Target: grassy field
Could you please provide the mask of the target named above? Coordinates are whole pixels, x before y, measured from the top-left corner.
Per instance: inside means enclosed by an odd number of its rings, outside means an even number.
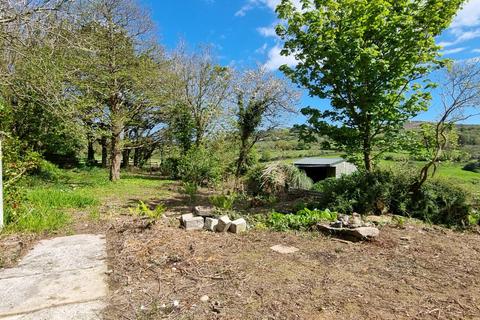
[[[141,201],[147,202],[151,198],[163,197],[169,194],[166,186],[172,182],[152,176],[135,174],[123,174],[121,181],[114,183],[108,182],[108,171],[100,169],[90,169],[88,170],[62,170],[60,176],[54,181],[46,181],[39,178],[30,178],[25,184],[25,204],[16,223],[7,226],[5,232],[25,231],[30,232],[50,232],[66,227],[73,222],[72,214],[80,212],[93,219],[99,219],[101,214],[110,214],[119,208],[127,206],[134,207]]]

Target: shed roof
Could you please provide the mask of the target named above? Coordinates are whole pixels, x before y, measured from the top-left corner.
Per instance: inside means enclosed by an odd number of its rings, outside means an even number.
[[[294,166],[301,167],[332,167],[338,164],[345,162],[346,160],[342,158],[305,158],[294,162]]]

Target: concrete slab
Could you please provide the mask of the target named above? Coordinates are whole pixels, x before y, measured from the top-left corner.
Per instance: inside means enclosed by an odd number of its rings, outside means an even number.
[[[105,306],[103,302],[87,302],[85,303],[79,303],[55,307],[45,309],[30,313],[4,317],[0,318],[3,320],[65,320],[69,319],[82,320],[94,320],[101,319],[101,315],[102,311]]]
[[[106,274],[106,249],[104,236],[92,235],[78,235],[69,237],[64,237],[41,241],[20,263],[17,267],[0,271],[0,319],[78,319],[82,320],[99,319],[100,313],[104,306],[102,299],[107,295]]]

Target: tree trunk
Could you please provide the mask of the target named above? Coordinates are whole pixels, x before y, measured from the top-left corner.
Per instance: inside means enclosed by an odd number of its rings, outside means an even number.
[[[246,144],[246,140],[244,140],[242,139],[240,148],[239,157],[237,161],[237,165],[235,177],[238,179],[241,175],[242,173],[242,169],[247,157],[248,153],[248,152]]]
[[[370,127],[371,116],[367,115],[365,131],[363,133],[363,152],[364,164],[366,172],[369,173],[372,171],[372,167],[371,150],[371,125]]]
[[[124,168],[128,168],[129,164],[131,149],[125,149],[124,151],[123,149],[123,154],[122,163],[121,167]]]
[[[93,146],[94,142],[91,140],[89,140],[88,143],[87,159],[87,163],[90,165],[96,164],[95,163],[95,151]]]
[[[111,148],[110,177],[110,181],[116,181],[120,180],[120,172],[122,156],[122,136],[121,138],[123,126],[123,122],[117,119],[112,122],[112,129]]]
[[[134,167],[136,167],[138,168],[140,164],[140,160],[141,152],[140,148],[136,148],[134,151],[133,159],[133,163]]]
[[[108,162],[108,141],[106,136],[104,136],[101,138],[102,156],[102,166],[103,168],[107,168]]]

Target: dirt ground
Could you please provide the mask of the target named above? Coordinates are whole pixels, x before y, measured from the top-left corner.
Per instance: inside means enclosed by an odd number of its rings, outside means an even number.
[[[175,222],[160,222],[153,225],[140,221],[135,222],[121,221],[112,226],[107,233],[111,288],[110,305],[104,313],[106,319],[480,319],[480,235],[474,232],[462,233],[440,228],[409,226],[404,229],[383,227],[378,241],[353,244],[342,242],[314,233],[295,234],[264,231],[251,231],[242,235],[188,232],[178,228]],[[299,252],[291,254],[282,254],[272,251],[270,247],[279,244],[297,247]],[[200,300],[206,294],[208,301]]]
[[[110,289],[109,304],[103,315],[105,320],[130,319],[480,319],[480,233],[474,231],[462,232],[436,227],[407,223],[405,230],[383,225],[378,241],[351,244],[315,233],[282,233],[252,230],[240,235],[203,232],[186,232],[178,227],[179,223],[174,216],[189,210],[184,198],[170,195],[167,203],[171,217],[154,222],[119,214],[128,212],[124,203],[111,201],[103,208],[104,220],[90,221],[86,212],[74,212],[74,226],[57,234],[31,236],[27,235],[7,235],[0,238],[0,267],[13,266],[40,238],[82,233],[107,234],[109,269],[108,276]],[[296,247],[300,251],[290,254],[280,254],[269,248],[279,244]]]

